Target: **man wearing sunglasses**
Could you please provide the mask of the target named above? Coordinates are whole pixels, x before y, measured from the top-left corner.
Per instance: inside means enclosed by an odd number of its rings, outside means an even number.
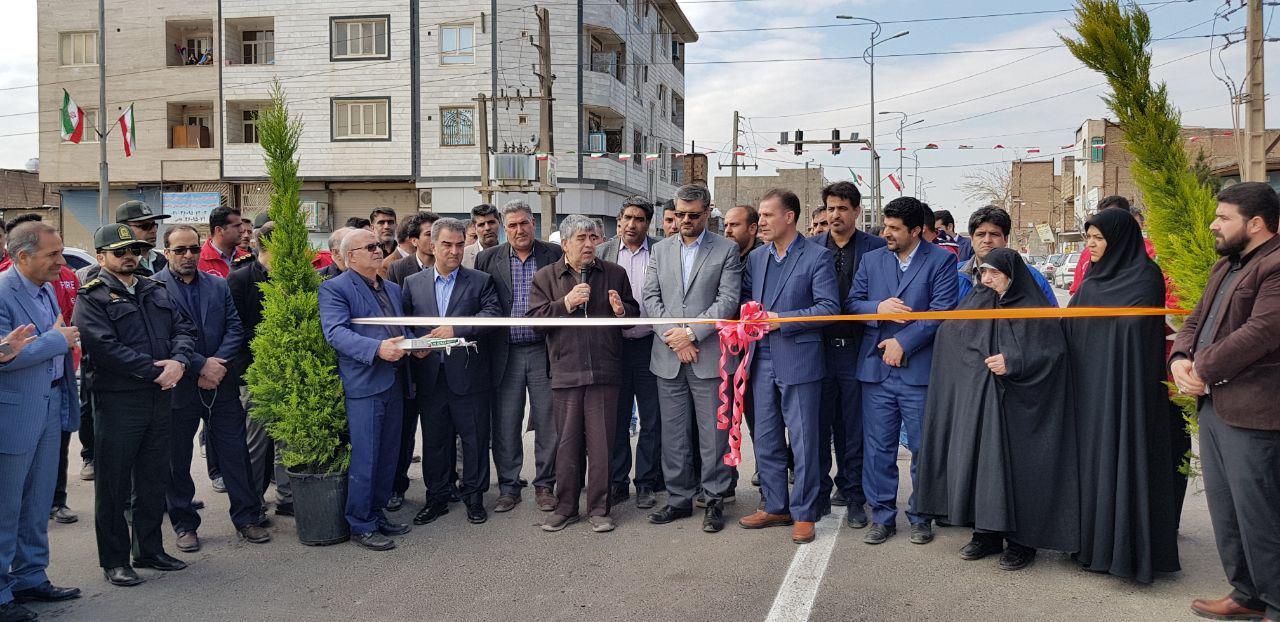
[[[144,276],[150,276],[158,273],[165,268],[167,261],[163,253],[155,248],[158,237],[159,221],[170,218],[170,215],[154,213],[150,206],[143,201],[131,200],[119,205],[115,212],[116,222],[128,224],[135,237],[149,244],[151,248],[146,251],[140,259],[137,274]]]
[[[246,441],[246,423],[238,392],[239,378],[231,361],[239,354],[246,335],[226,281],[197,270],[201,247],[199,233],[189,225],[177,225],[167,229],[164,236],[168,266],[154,277],[165,286],[171,303],[197,328],[191,364],[173,392],[173,411],[171,437],[171,480],[167,493],[168,515],[177,537],[176,544],[180,551],[194,553],[202,547],[197,532],[202,520],[192,505],[195,488],[191,478],[192,440],[201,421],[208,427],[208,441],[219,457],[220,473],[230,498],[230,517],[241,538],[255,544],[270,541],[270,534],[257,524],[261,506],[261,496],[251,485],[249,456]]]
[[[173,390],[195,358],[193,352],[196,329],[178,310],[162,283],[135,275],[141,258],[151,245],[135,236],[128,224],[114,223],[97,229],[94,240],[101,272],[81,288],[73,316],[88,362],[84,376],[95,404],[96,429],[95,436],[95,519],[99,560],[110,583],[121,587],[143,582],[133,569],[137,566],[169,571],[185,569],[186,564],[164,552],[161,532],[170,470],[170,424]],[[132,536],[124,511],[132,506]],[[131,541],[137,546],[130,564]]]

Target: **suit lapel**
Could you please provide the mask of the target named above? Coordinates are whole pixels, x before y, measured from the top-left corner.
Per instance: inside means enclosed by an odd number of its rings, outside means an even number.
[[[927,256],[931,249],[925,246],[928,242],[921,240],[906,272],[900,274],[899,281],[894,296],[900,296],[902,293],[921,270]],[[894,269],[902,272],[897,264],[896,255],[891,253],[890,258],[895,262]]]
[[[436,275],[434,267],[429,267],[420,271],[427,275],[424,281],[425,297],[428,313],[422,314],[426,316],[440,316],[438,301],[436,297],[434,284]]]
[[[467,275],[463,270],[463,268],[459,267],[452,290],[452,294],[447,305],[446,316],[453,317],[460,300],[462,298],[461,294],[466,286]]]
[[[200,295],[200,303],[203,308],[199,317],[204,318],[209,318],[214,308],[215,296],[211,282],[206,278],[200,278],[201,273],[197,272],[198,284]]]
[[[514,292],[514,281],[510,261],[510,255],[512,251],[508,243],[506,253],[498,253],[502,256],[498,260],[497,272],[499,277],[505,285],[508,292]],[[533,250],[536,259],[539,249],[535,243]]]
[[[9,276],[10,287],[14,292],[17,300],[27,314],[33,324],[42,330],[47,330],[43,325],[42,315],[34,305],[34,302],[22,291],[20,281],[16,272]],[[16,266],[9,269],[13,271],[17,270]]]
[[[793,243],[791,250],[788,253],[777,283],[772,296],[765,306],[772,309],[789,279],[796,266],[802,259],[804,248],[808,243],[803,238],[797,237]],[[766,257],[766,261],[772,261],[772,257]]]
[[[685,283],[684,290],[687,293],[699,273],[704,262],[711,251],[712,238],[710,233],[704,233],[703,240],[695,256],[694,263],[690,275],[689,283]]]
[[[1249,278],[1260,269],[1261,260],[1275,250],[1271,249],[1259,249],[1256,256],[1252,258],[1248,265],[1243,268],[1231,291],[1225,292],[1226,298],[1223,302],[1219,313],[1218,327],[1224,326],[1222,319],[1228,317],[1234,296],[1232,295],[1242,282]],[[1226,263],[1227,269],[1222,271],[1218,278],[1213,278],[1206,288],[1206,292],[1216,292],[1229,272],[1230,263]],[[1266,253],[1261,252],[1266,250]]]

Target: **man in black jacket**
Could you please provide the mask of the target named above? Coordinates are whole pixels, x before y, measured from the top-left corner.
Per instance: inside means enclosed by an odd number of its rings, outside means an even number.
[[[185,569],[186,564],[164,552],[161,532],[169,474],[169,442],[172,393],[192,359],[195,328],[176,308],[161,283],[134,275],[141,256],[151,245],[135,237],[129,226],[117,223],[104,226],[95,233],[96,257],[103,270],[81,288],[73,318],[80,331],[83,349],[93,363],[86,375],[97,409],[95,443],[95,521],[99,559],[108,580],[114,585],[131,586],[142,582],[132,565],[167,571]],[[137,556],[130,565],[130,526],[124,518],[132,496],[132,541],[137,543]]]

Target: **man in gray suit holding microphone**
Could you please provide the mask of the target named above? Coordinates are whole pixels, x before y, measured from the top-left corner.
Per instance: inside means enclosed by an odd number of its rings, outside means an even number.
[[[718,429],[716,415],[720,355],[718,334],[713,323],[684,326],[658,326],[652,350],[651,369],[658,378],[663,473],[668,491],[668,505],[649,515],[649,522],[662,525],[692,515],[693,494],[700,488],[706,493],[707,505],[702,529],[711,534],[723,529],[723,498],[730,492],[731,472],[722,459],[727,449],[728,431]],[[742,269],[736,242],[706,230],[711,198],[705,186],[688,185],[678,188],[675,199],[679,235],[671,236],[654,245],[643,291],[643,305],[649,317],[691,317],[721,319],[736,317],[740,293]],[[696,450],[701,458],[701,473],[694,473],[692,455]],[[695,418],[697,432],[694,436],[689,418]]]

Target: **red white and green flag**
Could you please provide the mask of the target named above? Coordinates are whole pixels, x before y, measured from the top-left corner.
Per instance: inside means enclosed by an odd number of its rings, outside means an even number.
[[[60,135],[63,141],[78,143],[82,141],[84,133],[84,111],[77,105],[68,92],[64,88],[60,119],[61,123]]]
[[[134,107],[132,103],[123,113],[118,120],[119,128],[120,128],[126,157],[131,157],[136,149],[136,130],[134,116]]]
[[[629,153],[619,153],[617,158],[621,161],[628,161],[632,159],[633,154]]]
[[[904,187],[900,180],[897,179],[893,174],[889,174],[888,179],[896,190],[902,191]]]

